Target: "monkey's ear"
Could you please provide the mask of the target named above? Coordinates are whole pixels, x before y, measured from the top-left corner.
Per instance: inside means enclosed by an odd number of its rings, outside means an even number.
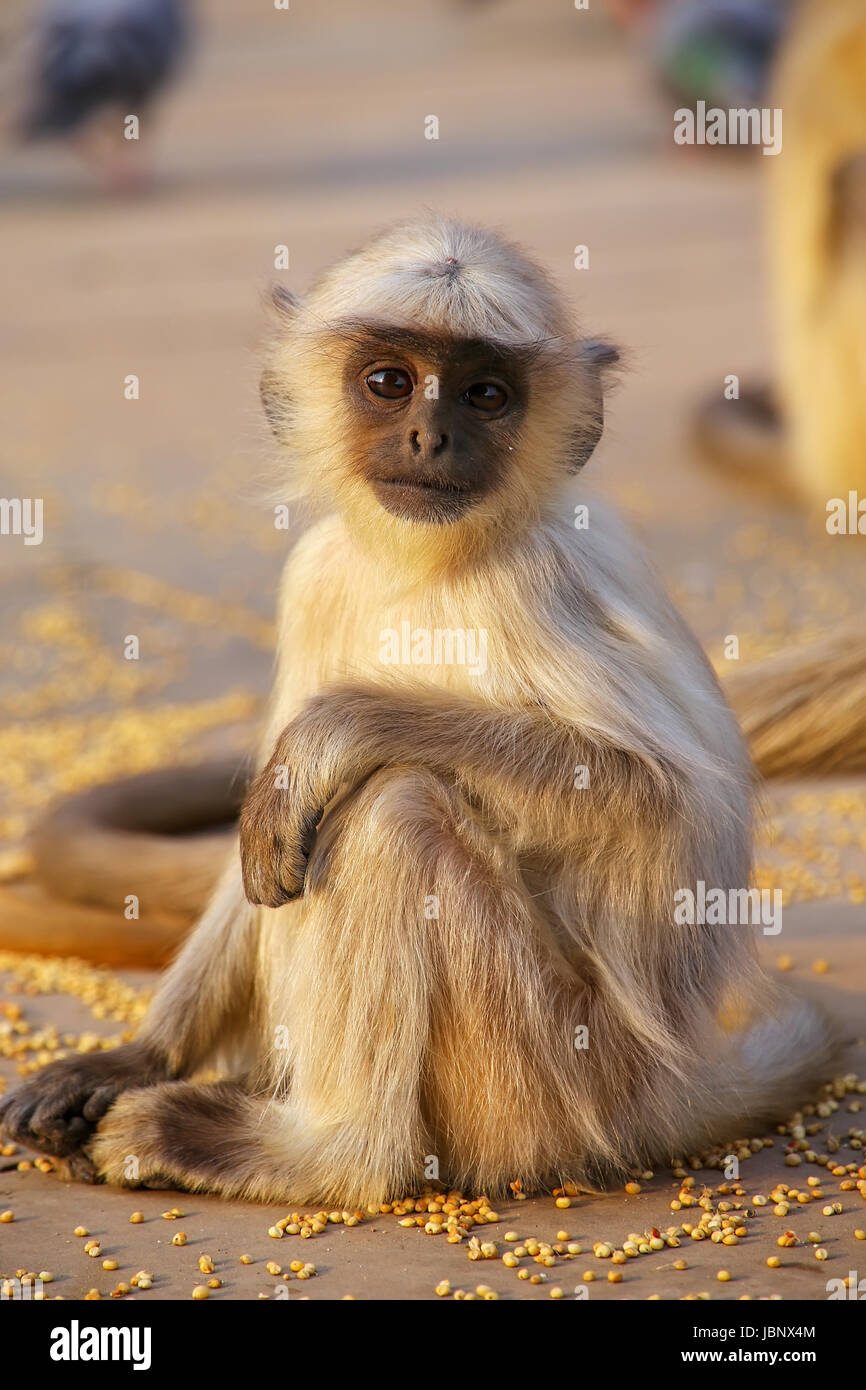
[[[296,316],[301,306],[301,300],[295,293],[279,283],[272,284],[270,295],[271,303],[280,320],[286,323],[292,322]]]
[[[262,405],[273,434],[280,442],[284,442],[287,408],[286,394],[277,372],[266,367],[261,374],[259,390]]]
[[[585,339],[578,344],[579,358],[584,365],[589,398],[586,422],[576,436],[569,460],[569,471],[576,473],[585,465],[601,438],[604,425],[603,370],[616,365],[620,360],[620,353],[616,347],[601,340]]]
[[[285,433],[288,402],[285,388],[278,373],[266,366],[260,379],[260,398],[272,432],[281,443],[285,442]],[[269,302],[283,328],[293,323],[301,307],[301,299],[281,283],[275,283],[270,286]]]

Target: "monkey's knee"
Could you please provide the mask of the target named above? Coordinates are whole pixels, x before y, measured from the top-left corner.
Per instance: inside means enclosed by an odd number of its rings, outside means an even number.
[[[356,889],[359,864],[366,867],[365,884],[394,884],[404,878],[463,875],[474,863],[494,872],[505,863],[455,786],[442,776],[425,769],[401,766],[382,769],[333,809],[320,826],[307,870],[308,889],[321,888],[341,868],[351,868]]]

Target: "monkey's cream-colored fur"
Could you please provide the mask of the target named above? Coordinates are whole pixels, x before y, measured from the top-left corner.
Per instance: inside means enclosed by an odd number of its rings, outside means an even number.
[[[164,981],[138,1040],[118,1062],[134,1079],[104,1080],[119,1093],[87,1150],[97,1173],[110,1182],[161,1182],[260,1199],[369,1204],[417,1187],[432,1154],[444,1182],[490,1192],[567,1180],[585,1184],[745,1132],[748,1124],[802,1098],[829,1061],[825,1024],[806,1006],[778,993],[756,965],[749,927],[674,924],[674,893],[699,882],[726,890],[750,885],[750,766],[740,735],[702,652],[614,515],[593,499],[588,530],[574,529],[573,504],[588,493],[567,479],[568,448],[598,408],[598,387],[547,279],[519,252],[488,233],[431,218],[387,233],[330,272],[286,319],[267,374],[298,493],[312,498],[321,514],[288,557],[279,600],[279,660],[259,782],[247,806],[247,868],[253,881],[272,871],[274,855],[292,855],[292,806],[328,808],[311,848],[303,896],[276,909],[247,903],[236,853],[211,904]],[[525,344],[537,353],[528,418],[502,486],[450,526],[412,524],[385,513],[355,470],[341,395],[339,325],[364,317]],[[384,667],[379,658],[383,631],[409,627],[487,632],[486,670],[473,676],[459,663]],[[292,792],[274,790],[271,768],[292,767]],[[77,1074],[71,1094],[99,1090],[100,1076]],[[206,1085],[191,1078],[217,1065],[229,1080]],[[589,786],[575,786],[577,768],[588,768]]]
[[[807,0],[783,49],[777,76],[776,103],[784,112],[784,147],[780,156],[772,160],[768,264],[774,289],[779,393],[789,437],[790,463],[801,492],[823,510],[826,501],[854,489],[866,495],[866,15],[862,0]]]

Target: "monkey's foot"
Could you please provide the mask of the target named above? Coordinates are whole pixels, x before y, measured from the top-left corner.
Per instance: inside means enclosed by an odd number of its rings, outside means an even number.
[[[170,1082],[122,1095],[103,1119],[86,1152],[99,1178],[109,1184],[132,1187],[177,1188],[226,1192],[234,1189],[242,1171],[249,1164],[252,1101],[237,1085],[227,1082],[205,1085],[188,1082]]]
[[[51,1064],[14,1090],[0,1102],[0,1133],[15,1142],[61,1158],[79,1154],[101,1118],[121,1093],[135,1087],[148,1087],[164,1073],[150,1053],[136,1043],[107,1052],[73,1056]],[[84,1176],[87,1161],[81,1160],[80,1175]]]

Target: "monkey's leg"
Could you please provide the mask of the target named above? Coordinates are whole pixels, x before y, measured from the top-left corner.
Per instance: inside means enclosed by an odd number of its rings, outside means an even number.
[[[265,1200],[324,1201],[366,1205],[420,1182],[429,1147],[419,1099],[428,1038],[432,965],[423,954],[423,900],[416,902],[411,854],[417,821],[415,808],[402,806],[412,825],[391,838],[393,794],[381,785],[385,775],[372,779],[328,815],[313,852],[304,900],[274,912],[263,911],[259,958],[267,1019],[260,1024],[258,1078],[284,1099],[269,1101],[207,1088],[168,1085],[123,1097],[104,1119],[90,1151],[99,1174],[109,1181],[122,1183],[130,1167],[144,1183],[161,1177],[182,1186]]]
[[[442,1177],[495,1185],[561,1171],[563,1155],[575,1149],[573,1019],[575,978],[550,941],[509,855],[476,824],[451,786],[431,773],[398,768],[381,771],[330,812],[317,834],[302,901],[271,915],[260,957],[270,971],[265,1041],[271,1085],[277,1090],[288,1077],[288,1099],[271,1103],[212,1088],[168,1085],[123,1097],[105,1118],[90,1151],[99,1171],[110,1181],[122,1181],[129,1156],[137,1158],[140,1181],[163,1177],[179,1185],[262,1199],[366,1205],[415,1187],[439,1165]]]
[[[285,1162],[291,1119],[284,1105],[251,1096],[235,1083],[168,1082],[146,1089],[123,1094],[105,1117],[87,1151],[98,1177],[112,1184],[212,1191],[228,1196],[264,1200],[291,1198],[291,1169]]]
[[[584,984],[557,948],[549,925],[522,880],[513,852],[479,822],[447,779],[429,771],[397,766],[378,772],[321,826],[309,865],[307,899],[279,1015],[290,1022],[294,1101],[320,1133],[340,1132],[340,1142],[319,1151],[318,1167],[338,1189],[342,1171],[365,1174],[362,1190],[373,1201],[439,1172],[443,1180],[499,1189],[518,1176],[531,1183],[564,1170],[582,1147],[604,1142],[592,1117],[580,1141],[581,1117],[586,1114],[585,1057],[574,1050],[575,1025],[584,1020]],[[327,983],[320,991],[310,990],[313,978]]]
[[[254,1007],[252,986],[254,969],[256,911],[244,899],[235,850],[232,862],[206,912],[165,977],[136,1040],[112,1051],[70,1057],[51,1064],[0,1101],[0,1132],[19,1143],[59,1156],[71,1155],[85,1143],[99,1120],[122,1092],[187,1074],[218,1055],[240,1050]]]

